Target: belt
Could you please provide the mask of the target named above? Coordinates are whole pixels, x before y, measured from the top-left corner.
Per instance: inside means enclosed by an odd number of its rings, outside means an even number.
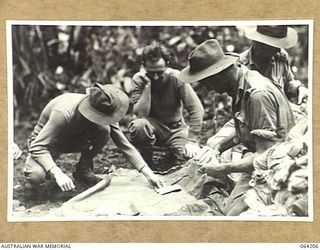
[[[170,128],[171,129],[176,129],[180,127],[182,127],[180,126],[184,123],[183,122],[181,118],[179,121],[171,123],[166,124],[166,126]]]

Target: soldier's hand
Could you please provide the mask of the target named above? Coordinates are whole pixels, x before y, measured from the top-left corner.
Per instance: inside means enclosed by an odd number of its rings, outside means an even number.
[[[210,166],[219,163],[219,153],[215,150],[209,147],[209,146],[205,146],[199,150],[196,155],[193,159],[198,165],[208,165]]]
[[[71,178],[66,175],[66,174],[62,172],[60,168],[56,167],[53,167],[50,171],[54,177],[58,186],[59,186],[61,190],[65,192],[66,191],[74,190],[75,186]]]
[[[298,89],[298,103],[296,104],[300,105],[305,102],[307,102],[308,94],[308,89],[306,87],[302,86],[301,85]]]
[[[145,87],[150,87],[151,83],[151,79],[145,74],[143,74],[142,76],[141,74],[141,79]]]
[[[157,189],[163,187],[164,185],[164,184],[160,177],[159,177],[153,173],[149,166],[146,165],[146,166],[142,168],[141,172],[152,186]]]
[[[147,178],[149,182],[154,188],[158,189],[164,187],[164,184],[160,177],[157,176],[153,174],[154,175],[152,175]]]
[[[196,156],[197,153],[200,149],[199,145],[196,143],[188,143],[185,145],[184,152],[185,157],[190,159]]]
[[[273,57],[272,59],[276,61],[283,62],[287,62],[288,60],[288,58],[286,54],[281,52],[277,52]]]

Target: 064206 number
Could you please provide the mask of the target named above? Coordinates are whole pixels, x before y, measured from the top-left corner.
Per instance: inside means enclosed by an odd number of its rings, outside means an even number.
[[[302,243],[304,244],[300,244],[300,248],[305,249],[318,249],[319,247],[320,246],[316,243]]]

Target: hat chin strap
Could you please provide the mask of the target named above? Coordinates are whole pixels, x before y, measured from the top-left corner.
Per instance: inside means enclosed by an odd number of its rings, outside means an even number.
[[[229,88],[226,89],[226,92],[234,99],[232,100],[236,100],[236,96],[238,92],[239,84],[239,83],[241,79],[244,75],[245,74],[244,69],[241,64],[240,62],[235,65],[234,65],[232,70],[234,71],[231,76],[232,76],[230,80],[231,81],[228,81],[230,85]]]

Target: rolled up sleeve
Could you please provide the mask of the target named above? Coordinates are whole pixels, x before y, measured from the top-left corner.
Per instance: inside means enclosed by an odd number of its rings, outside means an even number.
[[[246,112],[248,121],[248,125],[250,130],[250,134],[267,140],[273,141],[277,141],[277,123],[279,122],[277,116],[277,111],[278,105],[274,97],[270,92],[266,91],[259,91],[250,95],[250,99],[246,107],[247,111]]]

